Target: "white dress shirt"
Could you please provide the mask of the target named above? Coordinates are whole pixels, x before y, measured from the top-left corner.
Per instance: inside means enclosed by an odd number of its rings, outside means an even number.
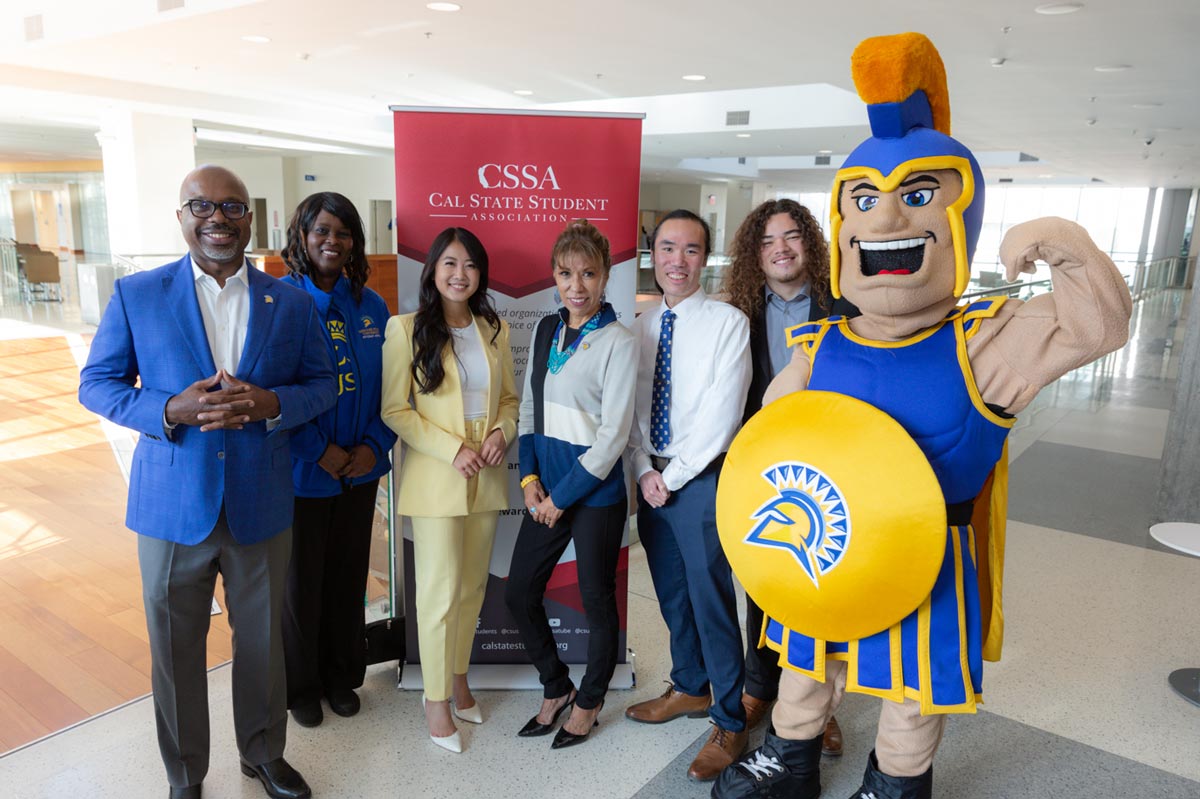
[[[196,294],[211,353],[216,367],[235,377],[241,353],[244,347],[248,327],[249,305],[248,267],[245,261],[234,275],[226,279],[224,288],[192,261]]]
[[[632,325],[640,347],[634,424],[630,436],[629,459],[638,478],[652,469],[651,454],[672,459],[662,474],[668,490],[675,491],[685,485],[727,449],[740,425],[751,377],[748,318],[730,304],[708,298],[701,289],[670,309],[676,314],[672,338],[671,359],[672,364],[669,417],[671,440],[662,451],[655,451],[649,441],[654,374],[664,302],[655,311],[643,313]]]

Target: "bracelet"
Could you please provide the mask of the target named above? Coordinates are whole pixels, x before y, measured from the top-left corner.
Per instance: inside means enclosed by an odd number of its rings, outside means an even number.
[[[536,473],[528,475],[520,481],[520,487],[523,489],[533,482],[540,480],[540,478]]]

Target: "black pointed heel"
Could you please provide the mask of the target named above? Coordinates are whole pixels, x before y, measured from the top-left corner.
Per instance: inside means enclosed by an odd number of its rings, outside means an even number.
[[[553,730],[559,719],[562,713],[573,705],[576,697],[573,691],[568,701],[555,712],[549,724],[543,724],[538,721],[537,715],[531,718],[517,734],[520,737],[537,737],[547,735]]]
[[[592,728],[582,735],[571,733],[566,730],[565,726],[559,729],[550,747],[555,750],[574,746],[580,744],[587,740],[592,730],[599,726],[598,716],[603,707],[602,701],[597,710],[597,716]]]

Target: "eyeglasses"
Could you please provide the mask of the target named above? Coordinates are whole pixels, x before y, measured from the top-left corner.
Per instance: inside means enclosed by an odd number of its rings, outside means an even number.
[[[218,206],[226,219],[233,220],[242,219],[247,213],[250,207],[245,202],[229,201],[217,203],[212,201],[200,199],[193,199],[184,202],[181,208],[187,207],[195,218],[206,219],[212,217]]]

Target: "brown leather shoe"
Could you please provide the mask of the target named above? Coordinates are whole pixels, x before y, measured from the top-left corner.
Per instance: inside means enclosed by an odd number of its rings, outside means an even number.
[[[759,726],[769,715],[773,702],[772,700],[764,700],[754,697],[747,693],[743,693],[742,702],[746,715],[746,730],[752,730]]]
[[[826,726],[822,741],[822,754],[829,756],[841,756],[843,752],[843,736],[839,725],[835,717],[831,716]]]
[[[625,714],[627,718],[642,723],[657,724],[667,722],[685,716],[692,718],[701,718],[706,716],[711,703],[711,695],[693,696],[674,691],[674,685],[669,683],[667,690],[658,698],[634,704],[626,709]]]
[[[732,732],[715,725],[708,741],[702,748],[689,767],[688,776],[692,780],[706,782],[715,780],[723,770],[744,753],[748,739],[748,732],[744,730],[740,732]]]

